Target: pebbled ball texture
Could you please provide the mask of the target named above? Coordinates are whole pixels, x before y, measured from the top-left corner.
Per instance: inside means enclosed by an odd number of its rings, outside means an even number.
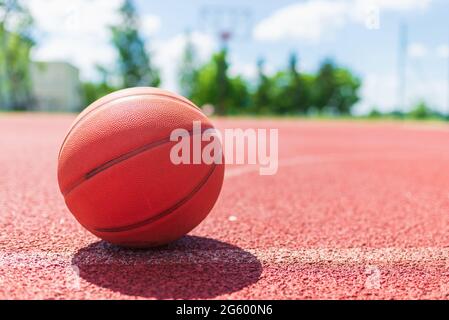
[[[68,208],[82,225],[95,235],[111,243],[127,247],[150,247],[163,245],[178,239],[188,233],[204,220],[214,206],[222,187],[224,175],[224,164],[200,165],[189,164],[173,165],[170,159],[170,151],[177,142],[170,142],[170,136],[173,130],[180,129],[193,130],[193,121],[200,121],[203,129],[214,127],[207,117],[190,101],[180,96],[163,90],[152,88],[133,88],[116,92],[99,99],[82,112],[75,121],[66,137],[60,150],[58,166],[58,182]]]

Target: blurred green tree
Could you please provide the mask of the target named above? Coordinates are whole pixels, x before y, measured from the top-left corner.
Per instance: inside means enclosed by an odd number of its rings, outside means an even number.
[[[314,84],[314,100],[313,98],[314,105],[319,113],[324,112],[326,108],[329,108],[332,103],[335,93],[336,86],[334,74],[335,72],[335,66],[331,60],[326,60],[321,66],[316,77]]]
[[[160,83],[159,71],[151,64],[150,54],[146,49],[146,45],[145,41],[139,32],[139,17],[135,6],[133,0],[125,0],[120,9],[121,20],[119,24],[110,28],[112,33],[112,43],[117,50],[118,56],[118,71],[123,87],[150,86],[157,87]]]
[[[210,61],[200,68],[197,75],[197,80],[194,84],[194,88],[192,88],[192,100],[198,105],[202,106],[206,104],[211,104],[215,106],[217,115],[225,115],[227,112],[227,107],[235,102],[232,96],[231,84],[231,80],[228,75],[227,51],[224,48],[223,50],[213,55]]]
[[[313,104],[319,113],[325,113],[345,115],[351,114],[352,108],[360,99],[358,95],[358,91],[361,86],[361,81],[350,72],[349,70],[336,66],[332,60],[325,60],[321,66],[316,77],[313,90],[314,91]]]
[[[265,74],[265,59],[260,58],[257,63],[257,68],[258,78],[255,91],[253,97],[253,102],[254,104],[252,109],[255,113],[260,114],[269,113],[272,108],[273,102],[273,84],[271,78]]]
[[[178,67],[179,77],[179,82],[181,94],[189,98],[192,98],[194,90],[195,84],[198,80],[199,66],[196,47],[193,42],[189,31],[186,36],[186,43],[179,68]]]
[[[290,85],[290,78],[289,73],[284,70],[276,72],[271,78],[270,81],[272,84],[272,91],[271,93],[272,101],[270,105],[270,113],[278,114],[282,114],[284,115],[290,113],[293,108],[290,102],[290,98],[287,94],[288,88]]]
[[[230,98],[232,99],[231,95],[231,82],[228,75],[229,64],[227,60],[227,56],[228,52],[227,49],[222,49],[220,53],[216,54],[214,58],[215,67],[215,80],[217,84],[217,96],[216,98],[217,114],[222,115],[226,115],[226,107],[231,103]]]
[[[231,98],[228,106],[226,111],[228,115],[229,114],[235,115],[245,113],[251,113],[251,94],[249,89],[247,81],[241,76],[237,76],[230,79],[230,92]]]
[[[97,64],[96,68],[102,80],[98,82],[88,81],[82,83],[82,88],[84,103],[85,108],[100,98],[104,96],[120,89],[119,87],[111,84],[114,81],[111,81],[111,72],[102,66],[98,65]]]
[[[30,52],[35,43],[32,36],[32,30],[33,20],[29,12],[21,0],[0,0],[0,109],[23,110],[27,108],[32,98],[30,74]]]
[[[287,70],[278,72],[274,77],[275,90],[273,107],[277,114],[307,114],[310,109],[312,84],[310,80],[310,76],[306,74],[302,74],[298,72],[298,59],[296,54],[292,53],[289,58],[288,68]]]
[[[371,111],[369,112],[368,117],[368,118],[377,119],[383,117],[384,115],[377,107],[373,107]]]
[[[310,106],[310,88],[307,87],[307,83],[302,75],[298,71],[298,58],[296,54],[292,53],[289,59],[289,69],[288,71],[290,79],[289,84],[286,89],[286,98],[289,98],[289,103],[291,107],[291,112],[298,112],[301,114],[306,114]]]
[[[338,114],[344,115],[348,115],[352,113],[352,109],[355,104],[360,101],[360,97],[358,92],[361,86],[361,80],[353,75],[349,70],[342,68],[337,68],[335,75],[336,83],[337,87],[336,94],[334,97],[335,108]]]
[[[408,114],[408,117],[418,120],[423,120],[433,118],[437,118],[439,115],[427,105],[425,101],[421,101],[416,104]]]
[[[251,96],[247,81],[240,76],[234,77],[230,77],[228,74],[229,65],[227,61],[227,50],[224,49],[219,52],[214,54],[209,62],[200,67],[195,74],[196,81],[192,82],[191,93],[191,98],[193,102],[200,106],[210,104],[214,106],[215,110],[218,115],[235,114],[249,112],[249,108],[251,103]]]

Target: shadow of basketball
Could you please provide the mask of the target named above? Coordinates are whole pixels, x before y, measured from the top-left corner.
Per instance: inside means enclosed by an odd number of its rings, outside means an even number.
[[[102,241],[90,245],[79,250],[72,259],[72,263],[78,267],[82,278],[91,283],[126,295],[160,299],[207,299],[238,291],[258,281],[262,271],[261,263],[255,256],[235,246],[207,238],[188,236],[172,244],[162,248],[143,250],[133,250],[120,248]]]

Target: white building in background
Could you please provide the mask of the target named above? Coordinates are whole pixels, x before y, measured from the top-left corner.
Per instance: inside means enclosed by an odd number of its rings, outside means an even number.
[[[32,93],[34,100],[34,110],[45,111],[59,111],[63,112],[78,111],[82,104],[82,100],[81,83],[79,77],[79,70],[70,64],[65,62],[33,62],[31,68]]]

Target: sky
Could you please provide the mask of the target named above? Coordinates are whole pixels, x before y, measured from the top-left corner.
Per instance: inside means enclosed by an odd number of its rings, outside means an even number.
[[[252,0],[135,0],[141,19],[140,31],[147,41],[154,63],[161,71],[163,88],[179,92],[176,76],[176,69],[186,42],[187,30],[197,48],[200,59],[204,61],[221,46],[216,31],[224,29],[232,31],[234,35],[229,44],[232,75],[240,74],[252,81],[256,78],[256,62],[260,57],[266,60],[266,72],[271,73],[286,67],[289,54],[295,51],[300,59],[300,72],[315,72],[324,58],[331,58],[339,64],[350,69],[362,79],[361,101],[356,108],[356,113],[366,113],[374,107],[384,111],[392,110],[397,107],[399,100],[398,62],[400,58],[400,28],[404,25],[407,31],[406,52],[406,104],[411,105],[424,100],[436,109],[449,112],[449,1],[445,0],[269,0],[262,1]],[[28,5],[35,19],[39,43],[33,52],[33,59],[41,61],[67,61],[80,68],[82,78],[89,80],[96,79],[95,64],[113,66],[115,52],[110,44],[108,26],[117,21],[117,10],[122,0],[73,0],[69,2],[57,0],[24,0]]]

